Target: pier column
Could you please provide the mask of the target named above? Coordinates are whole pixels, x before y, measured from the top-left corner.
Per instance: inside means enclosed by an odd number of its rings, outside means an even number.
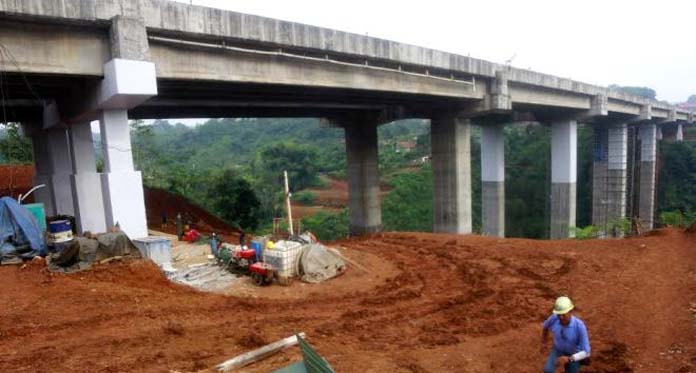
[[[101,182],[106,226],[107,230],[118,223],[121,229],[131,238],[142,238],[148,235],[141,173],[134,170],[127,112],[125,109],[103,110],[99,119],[104,161],[104,170],[101,176]]]
[[[72,154],[72,167],[71,184],[77,228],[80,233],[88,232],[99,233],[106,231],[105,215],[100,176],[96,171],[96,166],[90,122],[76,124],[69,128],[70,143]]]
[[[681,123],[677,123],[676,134],[676,141],[683,141],[683,126]]]
[[[347,163],[347,172],[349,192],[349,205],[350,235],[361,235],[382,231],[381,209],[379,189],[378,149],[377,136],[377,122],[365,119],[363,122],[353,121],[344,125],[346,141]]]
[[[46,215],[51,216],[55,215],[55,206],[51,189],[51,178],[52,170],[51,161],[48,148],[48,138],[46,133],[39,129],[41,125],[29,124],[22,124],[24,134],[30,138],[32,142],[32,146],[35,172],[33,180],[33,187],[42,184],[46,187],[36,189],[32,194],[35,202],[43,204]]]
[[[48,155],[50,160],[51,174],[48,186],[54,206],[54,214],[67,215],[74,216],[74,206],[70,179],[72,172],[72,163],[68,136],[66,128],[57,128],[46,131]]]
[[[504,139],[503,124],[481,125],[482,132],[481,145],[481,166],[482,188],[482,234],[501,237],[505,237],[505,161],[504,150],[505,144]]]
[[[639,126],[640,145],[640,168],[639,201],[638,216],[643,230],[652,230],[654,226],[655,195],[656,173],[656,124],[643,124]]]
[[[471,161],[470,146],[471,126],[470,121],[453,115],[439,117],[431,119],[431,141],[432,153],[433,191],[433,232],[467,234],[472,232],[471,205]]]
[[[572,233],[571,228],[575,227],[576,221],[576,193],[577,171],[577,124],[574,119],[552,122],[552,155],[551,190],[550,239],[556,239],[569,238]]]
[[[620,232],[610,232],[612,224],[626,216],[627,170],[627,128],[626,124],[605,126],[594,126],[595,135],[593,173],[593,189],[592,224],[600,230],[600,237],[615,236]]]

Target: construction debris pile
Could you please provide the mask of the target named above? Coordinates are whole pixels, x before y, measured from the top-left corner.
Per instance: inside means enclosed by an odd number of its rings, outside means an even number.
[[[3,265],[14,264],[20,264],[27,260],[44,257],[49,270],[60,272],[73,272],[89,268],[95,263],[124,258],[142,258],[139,250],[130,240],[125,233],[117,231],[95,235],[89,234],[84,237],[76,237],[72,222],[72,217],[56,217],[49,221],[49,230],[46,232],[46,220],[42,209],[31,209],[15,200],[4,196],[0,201],[0,261]]]
[[[50,252],[46,258],[48,268],[53,271],[68,272],[73,272],[90,268],[95,263],[104,263],[115,259],[136,258],[142,258],[141,254],[137,247],[136,248],[124,232],[111,232],[98,235],[95,237],[77,237],[72,240],[62,250]]]
[[[337,276],[345,272],[346,268],[345,262],[337,250],[328,248],[317,241],[309,231],[304,234],[277,241],[264,237],[251,241],[251,249],[244,244],[234,245],[219,242],[214,237],[211,243],[211,249],[218,263],[231,271],[249,274],[256,285],[268,285],[275,281],[281,284],[289,284],[293,279],[298,278],[305,282],[314,283],[322,282]]]

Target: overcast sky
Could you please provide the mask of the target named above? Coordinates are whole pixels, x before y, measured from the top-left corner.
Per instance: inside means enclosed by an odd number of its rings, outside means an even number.
[[[508,0],[447,1],[443,0],[415,1],[391,0],[176,0],[182,2],[230,10],[373,36],[502,63],[514,56],[511,65],[603,86],[613,84],[651,87],[657,91],[658,99],[673,102],[684,102],[690,94],[696,94],[696,0],[629,1],[623,0]]]

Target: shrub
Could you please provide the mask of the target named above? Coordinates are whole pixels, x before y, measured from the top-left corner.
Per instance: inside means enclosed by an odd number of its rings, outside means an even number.
[[[607,230],[607,235],[615,237],[627,236],[631,234],[632,228],[631,219],[626,217],[620,218],[609,221],[606,228]]]
[[[597,237],[598,233],[598,229],[593,225],[589,225],[582,228],[575,227],[571,227],[571,234],[575,236],[576,239],[580,240],[589,239]]]
[[[310,230],[319,240],[334,240],[347,237],[349,233],[349,223],[348,210],[346,208],[340,212],[327,212],[321,211],[312,216],[305,217],[302,220],[303,229]]]
[[[306,206],[313,206],[316,200],[316,196],[314,193],[307,191],[303,191],[295,194],[293,194],[293,199],[299,203],[300,204]]]
[[[664,225],[679,228],[683,228],[685,225],[685,219],[683,215],[680,211],[667,211],[660,214],[660,220]]]

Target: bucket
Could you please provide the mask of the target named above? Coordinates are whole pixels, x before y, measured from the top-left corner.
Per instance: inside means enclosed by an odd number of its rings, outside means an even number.
[[[49,223],[49,241],[53,243],[59,243],[71,241],[73,238],[73,234],[70,222],[67,220],[57,220]]]

